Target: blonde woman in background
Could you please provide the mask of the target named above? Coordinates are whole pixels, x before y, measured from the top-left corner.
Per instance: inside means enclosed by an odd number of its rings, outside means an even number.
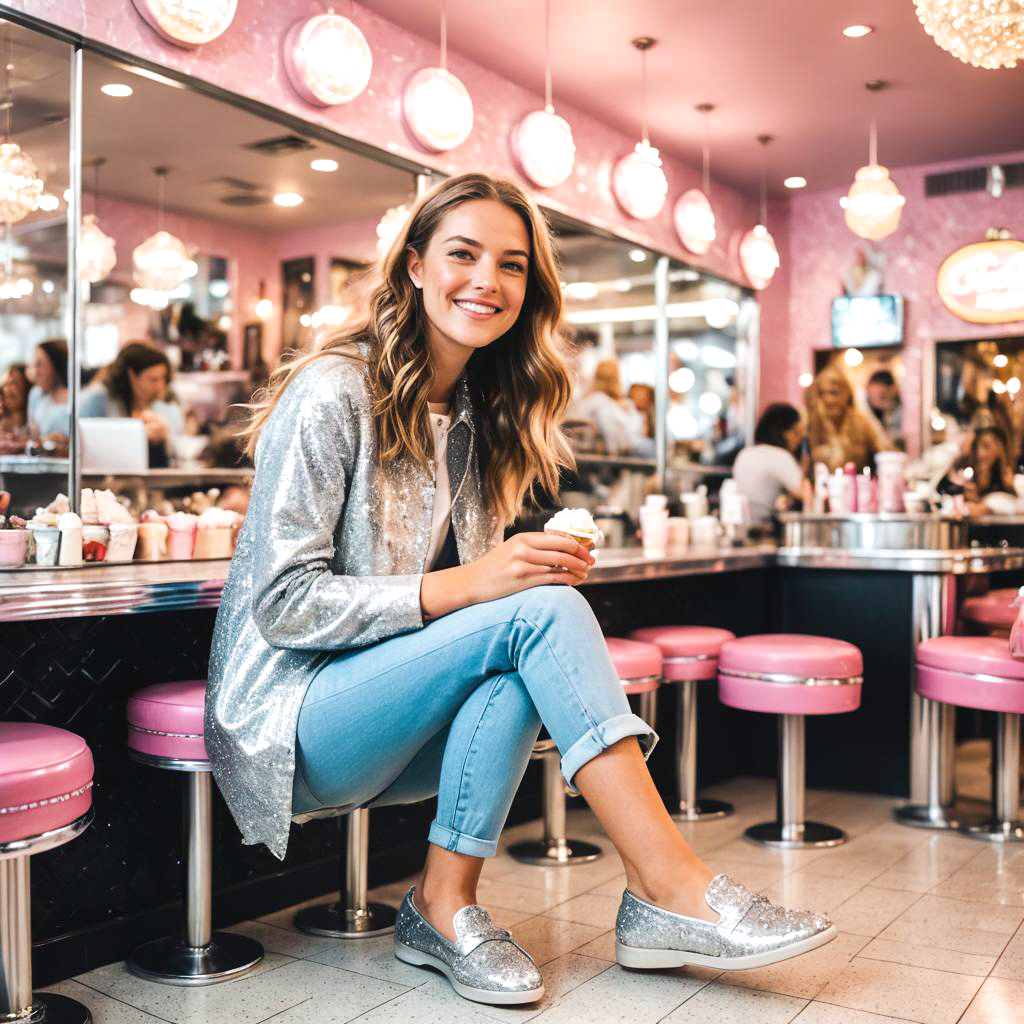
[[[852,389],[848,380],[838,368],[830,365],[820,372],[807,390],[805,397],[808,416],[808,434],[812,464],[822,462],[832,471],[852,461],[859,471],[872,464],[875,454],[890,448],[874,421],[856,406]]]
[[[596,366],[590,391],[578,404],[579,413],[594,422],[609,454],[618,455],[640,455],[653,454],[653,448],[645,434],[643,417],[631,400],[625,398],[622,387],[620,366],[617,359],[610,358],[600,361]]]

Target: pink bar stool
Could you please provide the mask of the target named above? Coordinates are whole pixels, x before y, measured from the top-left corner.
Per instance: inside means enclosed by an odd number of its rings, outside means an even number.
[[[961,825],[961,830],[972,836],[996,842],[1024,842],[1024,825],[1020,813],[1020,743],[1021,715],[1024,711],[1024,662],[1011,657],[1005,640],[997,637],[963,637],[943,636],[923,642],[917,647],[916,668],[916,690],[920,695],[946,704],[996,712],[997,725],[993,770],[993,816],[981,822]]]
[[[832,847],[846,842],[844,831],[826,824],[805,820],[805,717],[809,714],[834,714],[854,711],[860,706],[863,666],[861,653],[856,646],[836,639],[796,634],[764,634],[727,641],[721,648],[719,662],[719,697],[723,704],[739,709],[779,714],[779,759],[777,821],[751,826],[744,835],[760,844],[783,848]]]
[[[968,598],[963,603],[961,609],[961,617],[966,621],[991,633],[1007,637],[1017,615],[1017,608],[1012,606],[1018,597],[1018,590],[1014,588],[999,588],[982,595]]]
[[[566,837],[566,790],[560,767],[561,757],[553,741],[544,735],[534,746],[532,757],[543,762],[543,839],[517,842],[508,848],[509,855],[520,862],[536,866],[565,866],[593,861],[603,854],[597,845]],[[662,653],[656,645],[618,638],[606,638],[608,651],[627,696],[637,695],[640,715],[653,729],[656,698],[662,671]]]
[[[261,944],[246,936],[212,930],[212,797],[211,770],[204,742],[203,716],[206,686],[204,679],[151,685],[136,692],[127,700],[128,752],[139,764],[186,773],[188,781],[184,793],[184,825],[187,856],[185,923],[184,934],[155,939],[136,948],[127,961],[132,973],[151,981],[184,986],[206,985],[240,977],[260,963],[265,953]]]
[[[30,1024],[90,1024],[92,1017],[87,1007],[63,995],[32,992],[30,856],[55,848],[79,836],[92,820],[93,757],[84,739],[70,732],[43,724],[0,722],[0,1020]]]
[[[677,802],[669,809],[676,820],[693,821],[727,816],[733,812],[732,805],[722,801],[697,797],[697,688],[700,681],[713,680],[717,677],[719,650],[724,643],[736,638],[731,631],[713,627],[668,625],[634,630],[629,635],[630,639],[656,644],[663,653],[662,683],[678,683],[677,730]]]

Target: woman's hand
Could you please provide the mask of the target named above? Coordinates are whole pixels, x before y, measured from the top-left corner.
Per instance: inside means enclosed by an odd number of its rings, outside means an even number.
[[[421,606],[426,617],[433,618],[469,605],[497,599],[540,585],[576,585],[583,582],[595,560],[585,548],[570,538],[553,533],[525,533],[513,536],[472,563],[454,568],[425,574],[421,587]]]
[[[149,442],[167,441],[170,432],[167,422],[158,415],[147,409],[142,411],[139,416],[144,425],[146,436]]]

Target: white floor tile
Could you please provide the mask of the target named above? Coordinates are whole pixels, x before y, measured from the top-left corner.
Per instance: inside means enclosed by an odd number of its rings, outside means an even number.
[[[1024,918],[1024,908],[1013,908],[944,898],[932,895],[924,895],[881,932],[881,938],[985,956],[999,956]]]
[[[885,961],[984,978],[988,976],[996,962],[996,957],[959,952],[921,945],[876,938],[860,951],[858,957]]]
[[[961,1020],[961,1024],[1019,1024],[1024,1014],[1024,982],[998,978],[991,978],[985,982]]]
[[[664,1024],[705,1024],[712,1021],[716,1024],[788,1024],[807,1004],[807,1000],[775,993],[729,986],[714,982],[699,991],[664,1019]]]
[[[878,888],[868,885],[830,912],[830,918],[840,931],[869,936],[875,936],[920,898],[917,893]]]
[[[566,901],[546,911],[544,916],[596,926],[604,930],[614,927],[621,899],[615,897],[584,894]]]
[[[868,1012],[816,1001],[812,1001],[795,1019],[793,1024],[914,1024],[903,1019]]]
[[[153,1024],[160,1024],[160,1018],[148,1014],[141,1010],[89,988],[73,980],[69,980],[48,987],[40,991],[61,994],[77,1001],[88,1008],[97,1024]]]
[[[544,916],[538,916],[512,929],[513,938],[531,954],[538,965],[543,965],[591,941],[604,931],[604,928],[573,921],[561,920]]]

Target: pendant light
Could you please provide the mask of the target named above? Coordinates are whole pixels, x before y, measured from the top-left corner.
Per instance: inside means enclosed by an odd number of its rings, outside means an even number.
[[[565,181],[572,174],[575,158],[575,145],[571,128],[567,121],[555,113],[552,101],[550,46],[550,0],[545,0],[545,108],[528,113],[514,129],[511,137],[512,147],[521,168],[531,183],[542,188],[553,188]]]
[[[163,229],[163,213],[167,167],[158,167],[153,169],[158,179],[158,231],[141,243],[133,252],[134,279],[144,294],[138,297],[146,300],[143,304],[151,305],[155,308],[165,308],[168,302],[168,294],[185,281],[190,274],[188,250],[182,241]]]
[[[0,220],[9,224],[18,222],[38,208],[38,201],[43,192],[44,182],[38,177],[35,163],[17,144],[11,141],[11,121],[14,97],[10,80],[13,67],[11,59],[10,29],[8,25],[6,37],[6,55],[4,77],[5,111],[4,141],[0,146]]]
[[[286,35],[283,48],[285,69],[292,86],[308,102],[321,106],[331,106],[350,102],[364,91],[369,81],[372,69],[372,53],[363,33],[349,18],[337,14],[330,7],[327,12],[297,22]]]
[[[405,85],[402,98],[403,115],[408,129],[417,142],[426,149],[438,152],[452,150],[467,139],[473,128],[474,114],[472,101],[463,83],[447,69],[447,30],[445,0],[442,0],[440,27],[440,66],[423,68],[416,72]]]
[[[647,129],[647,90],[646,51],[655,45],[655,40],[649,37],[638,37],[631,42],[641,55],[642,89],[641,116],[641,141],[636,144],[633,152],[619,160],[614,169],[612,177],[612,186],[616,198],[627,214],[637,219],[644,220],[655,218],[661,211],[667,198],[668,185],[658,150],[650,144]]]
[[[1024,59],[1024,0],[914,0],[918,19],[937,45],[965,63],[984,69],[1012,68]]]
[[[104,233],[100,227],[95,213],[84,215],[81,223],[77,253],[78,272],[80,280],[89,284],[105,279],[116,265],[116,244],[114,239]],[[99,172],[100,168],[106,161],[102,158],[97,158],[93,163],[94,172],[93,201],[94,210],[98,204]]]
[[[751,285],[758,290],[764,289],[771,281],[780,265],[780,257],[773,238],[767,227],[767,147],[772,141],[772,135],[758,135],[757,140],[762,147],[762,161],[760,207],[760,222],[740,239],[739,256],[742,269]]]
[[[132,0],[139,14],[160,36],[177,45],[190,48],[211,42],[225,32],[231,24],[236,12],[237,0]]]
[[[398,236],[411,214],[411,205],[404,203],[397,206],[388,208],[376,226],[377,241],[376,246],[378,253],[382,255],[389,249],[394,239]]]
[[[704,117],[704,137],[702,151],[702,189],[689,189],[681,195],[674,206],[673,215],[677,235],[684,246],[693,253],[703,255],[709,250],[717,235],[715,217],[710,201],[710,166],[709,117],[715,106],[709,103],[701,103],[696,108]]]
[[[0,301],[7,301],[23,299],[32,294],[34,287],[33,280],[14,268],[13,257],[14,248],[12,223],[8,220],[5,225],[6,241],[6,251],[3,265],[0,269]]]
[[[846,224],[854,234],[866,239],[879,240],[893,233],[898,227],[905,200],[890,177],[888,169],[877,162],[877,121],[872,117],[869,138],[869,164],[857,170],[854,181],[847,195],[839,200],[844,213]],[[886,87],[887,83],[880,81],[869,81],[865,87],[874,95]]]

